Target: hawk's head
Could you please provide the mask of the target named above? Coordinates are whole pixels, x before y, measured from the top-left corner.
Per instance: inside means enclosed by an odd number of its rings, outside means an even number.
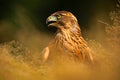
[[[54,13],[47,18],[46,23],[49,25],[47,26],[52,26],[58,28],[58,30],[73,30],[71,31],[75,32],[79,30],[80,31],[77,19],[76,18],[71,12],[65,11],[58,11]]]

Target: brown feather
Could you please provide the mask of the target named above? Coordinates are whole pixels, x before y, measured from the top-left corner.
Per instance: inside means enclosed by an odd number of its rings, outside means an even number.
[[[92,63],[93,59],[90,48],[88,47],[87,43],[82,36],[81,33],[80,27],[77,21],[77,20],[73,14],[69,12],[65,11],[59,11],[54,13],[53,12],[52,16],[55,15],[62,15],[61,19],[58,20],[53,26],[57,27],[58,28],[54,39],[51,41],[47,47],[49,47],[49,57],[54,58],[56,56],[65,55],[65,54],[69,55],[73,55],[71,56],[77,58],[81,61],[84,61],[89,59]]]

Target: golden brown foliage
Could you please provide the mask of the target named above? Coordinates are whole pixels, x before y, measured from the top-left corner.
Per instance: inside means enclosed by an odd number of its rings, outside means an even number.
[[[119,55],[120,51],[119,46],[120,42],[117,40],[120,40],[118,36],[119,36],[119,27],[120,25],[110,25],[113,27],[107,26],[107,32],[105,45],[102,44],[97,41],[91,40],[89,42],[90,48],[92,49],[95,62],[94,65],[91,65],[82,63],[80,64],[65,58],[58,58],[55,63],[51,64],[45,63],[47,64],[42,65],[38,62],[40,62],[39,55],[40,52],[43,48],[49,42],[51,35],[48,36],[44,33],[40,33],[36,30],[32,28],[26,29],[21,30],[17,35],[17,39],[20,41],[15,41],[7,42],[3,44],[0,45],[0,80],[120,80],[120,75],[119,77],[120,71],[120,57],[119,59],[120,53]],[[21,20],[22,24],[26,22]],[[30,23],[28,24],[34,27],[32,23],[31,25]],[[28,25],[23,25],[23,27],[27,26]],[[116,36],[117,37],[112,37],[112,36]],[[114,47],[111,46],[114,45]],[[28,31],[30,30],[31,32]]]

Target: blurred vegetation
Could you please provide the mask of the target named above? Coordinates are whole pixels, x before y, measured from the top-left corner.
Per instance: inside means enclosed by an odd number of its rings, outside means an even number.
[[[62,1],[51,0],[53,1],[47,0],[23,0],[19,1],[13,0],[1,0],[0,3],[0,58],[0,80],[120,80],[120,57],[119,59],[120,53],[120,44],[120,1],[118,0],[105,0],[89,1],[85,0],[79,1]],[[82,32],[85,38],[86,38],[93,53],[94,59],[94,64],[90,64],[80,63],[69,60],[65,58],[60,58],[56,60],[52,63],[51,64],[49,63],[41,64],[40,55],[40,53],[42,50],[49,42],[53,37],[51,31],[50,33],[45,24],[45,22],[46,18],[52,13],[59,10],[66,10],[70,11],[77,16],[78,19],[80,24],[81,24]]]
[[[29,0],[31,1],[27,0],[1,0],[0,3],[1,4],[0,7],[0,12],[1,10],[0,17],[2,18],[9,17],[13,15],[14,15],[15,7],[16,9],[17,5],[19,5],[26,9],[29,13],[31,17],[34,17],[41,21],[44,25],[45,22],[44,22],[47,16],[48,16],[52,13],[59,10],[67,10],[73,12],[78,18],[81,22],[82,25],[84,25],[88,23],[88,21],[86,21],[91,19],[89,18],[91,18],[98,13],[103,13],[103,12],[107,14],[110,10],[114,9],[116,2],[115,0],[105,0],[107,1],[102,0],[92,1],[93,0],[89,1],[88,0],[74,1],[66,1],[66,0],[64,1],[60,0],[62,1],[56,0],[58,1],[54,0]]]
[[[16,20],[17,16],[20,15],[28,16],[29,17],[31,21],[39,31],[45,32],[49,32],[49,31],[45,23],[47,17],[52,13],[59,10],[64,10],[71,11],[78,19],[82,29],[85,30],[90,28],[90,26],[92,19],[98,15],[99,15],[98,18],[107,21],[109,20],[107,16],[111,10],[114,10],[115,5],[117,1],[115,0],[103,0],[91,1],[85,0],[75,1],[59,0],[55,1],[57,0],[0,0],[0,33],[0,37],[3,37],[0,40],[0,42],[8,41],[14,38],[14,33],[16,33],[21,27],[21,26]],[[94,23],[96,21],[95,19]],[[3,27],[4,25],[5,27],[5,28]]]

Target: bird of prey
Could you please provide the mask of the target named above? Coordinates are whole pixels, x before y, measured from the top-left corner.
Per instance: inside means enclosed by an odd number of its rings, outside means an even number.
[[[50,58],[54,58],[54,57],[58,56],[58,59],[60,55],[67,55],[71,56],[75,58],[77,58],[81,61],[88,61],[93,62],[93,57],[91,53],[91,51],[87,44],[87,43],[82,36],[80,27],[78,23],[78,21],[74,15],[70,12],[66,11],[58,11],[52,14],[47,18],[46,23],[48,26],[49,27],[53,27],[57,28],[57,31],[56,31],[54,39],[49,43],[47,47],[43,49],[42,53],[43,57],[43,62],[44,62]]]

